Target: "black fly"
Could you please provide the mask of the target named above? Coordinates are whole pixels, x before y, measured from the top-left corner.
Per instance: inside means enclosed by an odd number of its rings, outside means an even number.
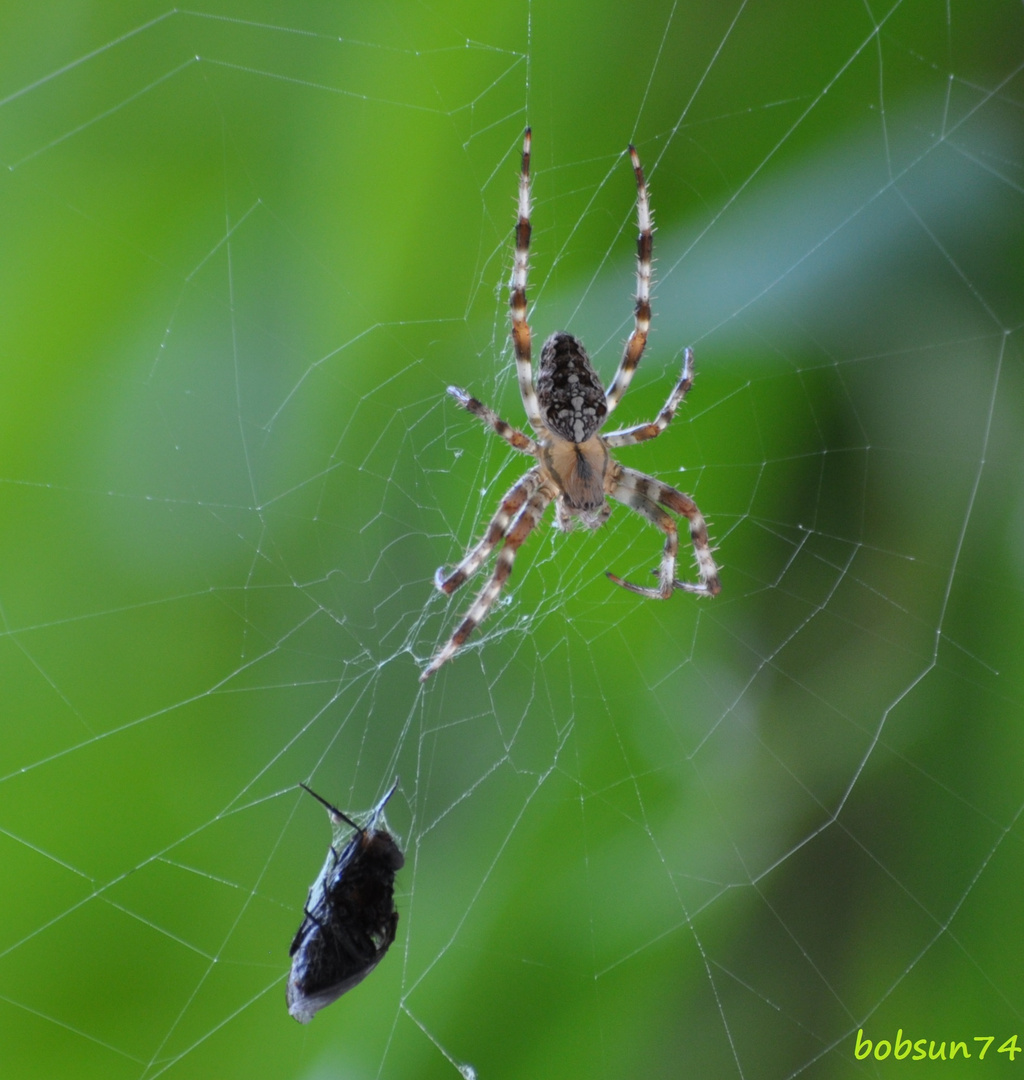
[[[304,919],[289,949],[293,960],[287,986],[288,1012],[301,1023],[308,1023],[317,1012],[354,987],[376,967],[394,940],[399,916],[394,907],[393,889],[395,873],[404,865],[404,856],[389,832],[376,828],[385,806],[398,785],[398,779],[371,812],[365,826],[361,826],[302,783],[302,787],[327,808],[334,834],[323,868],[309,891]]]

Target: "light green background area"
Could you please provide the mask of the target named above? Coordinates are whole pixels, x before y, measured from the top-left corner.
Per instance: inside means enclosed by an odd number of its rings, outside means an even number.
[[[9,5],[0,13],[0,889],[0,1076],[7,1077],[451,1077],[469,1065],[482,1077],[855,1077],[940,1067],[854,1061],[854,1038],[1024,1038],[1022,939],[1024,416],[1020,329],[1024,315],[1024,16],[1013,2],[403,4],[239,3],[185,12],[145,3]],[[712,524],[724,589],[716,600],[644,601],[609,584],[604,570],[647,583],[662,537],[621,506],[598,534],[540,528],[521,551],[510,586],[468,649],[421,690],[417,674],[472,595],[445,601],[431,585],[435,568],[456,562],[525,465],[444,394],[454,382],[524,424],[506,332],[518,147],[527,121],[535,132],[531,317],[537,342],[559,327],[580,335],[607,379],[633,320],[635,188],[624,148],[634,141],[648,173],[656,222],[654,332],[616,423],[652,419],[675,383],[686,344],[696,351],[697,383],[669,432],[619,458],[693,494]],[[371,806],[398,773],[402,783],[386,813],[408,856],[398,880],[399,940],[371,978],[302,1029],[284,1011],[287,950],[330,833],[301,780],[354,814]]]

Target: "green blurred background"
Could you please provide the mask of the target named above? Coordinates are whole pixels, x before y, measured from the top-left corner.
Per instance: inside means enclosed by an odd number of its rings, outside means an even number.
[[[1011,2],[752,2],[339,4],[240,0],[185,12],[145,3],[6,5],[0,13],[0,818],[0,1074],[4,1077],[587,1077],[833,1077],[904,1074],[910,1062],[855,1060],[855,1036],[974,1040],[1024,1039],[1022,681],[1024,194],[1024,14]],[[444,395],[456,382],[522,424],[506,317],[518,149],[526,122],[534,127],[534,239],[530,296],[536,338],[563,327],[581,335],[607,378],[631,324],[635,191],[624,147],[635,141],[649,175],[656,222],[655,332],[617,421],[654,416],[693,344],[698,382],[670,431],[620,458],[693,493],[712,523],[724,587],[716,601],[645,602],[608,584],[604,569],[640,581],[657,562],[661,537],[621,508],[596,535],[538,529],[475,643],[421,690],[416,675],[469,599],[444,600],[430,584],[435,567],[457,561],[523,466]],[[398,881],[399,940],[373,977],[302,1029],[284,1011],[287,949],[330,834],[321,808],[296,788],[302,780],[353,813],[371,806],[398,772],[402,784],[387,813],[408,854]]]

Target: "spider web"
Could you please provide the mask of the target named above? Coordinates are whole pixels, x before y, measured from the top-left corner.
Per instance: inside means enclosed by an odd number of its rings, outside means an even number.
[[[900,1070],[857,1040],[925,1039],[932,1059],[992,1035],[988,1061],[1024,1026],[1018,906],[1021,886],[1021,441],[1024,26],[1019,5],[905,2],[547,5],[506,8],[246,3],[187,10],[153,7],[6,10],[0,35],[3,276],[0,615],[4,728],[0,785],[0,1027],[5,1075],[115,1078],[354,1075],[833,1077]],[[694,495],[711,524],[724,590],[716,600],[645,601],[609,585],[603,570],[642,582],[659,562],[661,535],[620,506],[600,532],[558,533],[548,516],[521,551],[509,586],[464,651],[422,688],[417,674],[465,609],[477,581],[448,602],[431,583],[479,534],[524,463],[445,395],[454,382],[523,425],[506,322],[518,147],[527,121],[534,127],[534,235],[529,296],[535,341],[562,327],[581,336],[607,379],[632,322],[635,193],[625,145],[639,147],[657,220],[653,334],[616,424],[654,418],[693,345],[697,384],[667,433],[618,457]],[[296,787],[303,780],[348,813],[369,809],[400,775],[386,816],[404,846],[398,941],[372,977],[301,1029],[284,1010],[287,950],[330,835],[322,809]]]

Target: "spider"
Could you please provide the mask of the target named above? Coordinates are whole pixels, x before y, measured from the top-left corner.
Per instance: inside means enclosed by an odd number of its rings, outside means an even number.
[[[632,508],[666,534],[656,587],[642,587],[607,573],[612,582],[644,597],[666,599],[677,589],[707,597],[717,596],[721,588],[704,518],[692,498],[650,476],[618,464],[609,451],[653,439],[667,428],[693,383],[693,350],[685,349],[682,375],[655,421],[601,434],[600,429],[624,396],[643,353],[649,331],[653,225],[643,171],[635,147],[628,148],[637,186],[637,288],[633,327],[611,386],[606,392],[580,340],[564,331],[553,332],[542,346],[538,378],[534,383],[526,292],[531,223],[530,176],[531,131],[526,128],[518,190],[518,216],[510,299],[512,340],[522,400],[533,438],[512,427],[490,408],[457,386],[447,388],[452,397],[516,450],[537,461],[509,490],[480,540],[447,576],[442,566],[435,575],[435,586],[449,596],[476,573],[496,546],[503,541],[493,572],[448,642],[439,648],[421,676],[422,682],[454,656],[488,612],[509,577],[516,554],[551,502],[556,503],[556,525],[567,532],[578,520],[591,529],[599,528],[611,514],[610,498]],[[687,518],[700,581],[693,583],[676,580],[677,525],[666,509]]]

